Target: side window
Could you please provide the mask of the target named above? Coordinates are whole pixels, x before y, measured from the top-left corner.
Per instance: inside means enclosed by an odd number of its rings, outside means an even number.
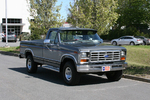
[[[128,39],[134,39],[131,37],[125,37]]]
[[[54,44],[55,39],[57,36],[57,31],[51,31],[49,38],[50,39],[50,43]],[[57,40],[58,42],[58,37]]]
[[[125,39],[125,37],[121,37],[120,39]]]
[[[76,31],[62,31],[61,30],[60,35],[61,42],[70,41],[71,41],[75,38],[73,37],[75,33],[72,33]]]
[[[128,39],[128,37],[123,38],[126,39]]]
[[[58,42],[58,38],[57,34],[54,42],[56,45]]]

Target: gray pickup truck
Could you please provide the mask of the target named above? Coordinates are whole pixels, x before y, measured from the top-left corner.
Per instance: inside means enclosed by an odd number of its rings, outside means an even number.
[[[116,46],[105,46],[101,44],[101,39],[98,35],[96,30],[92,29],[78,28],[51,28],[47,33],[46,39],[42,40],[22,41],[21,40],[20,47],[20,58],[26,58],[26,67],[28,72],[30,73],[34,73],[37,71],[38,65],[42,66],[44,68],[52,70],[61,73],[66,84],[70,85],[74,85],[78,83],[80,79],[80,75],[83,74],[91,74],[89,73],[101,75],[105,74],[108,79],[112,81],[117,81],[121,79],[122,75],[122,70],[126,68],[127,67],[127,63],[125,62],[126,58],[126,50],[124,47]]]

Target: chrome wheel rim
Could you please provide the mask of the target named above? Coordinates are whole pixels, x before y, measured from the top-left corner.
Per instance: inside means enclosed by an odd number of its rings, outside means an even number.
[[[30,71],[31,68],[31,60],[29,58],[28,61],[27,66]]]
[[[65,70],[65,76],[68,81],[70,81],[72,77],[72,71],[68,66]]]
[[[134,45],[134,43],[131,43],[131,45]]]
[[[113,42],[113,45],[116,45],[116,42]]]

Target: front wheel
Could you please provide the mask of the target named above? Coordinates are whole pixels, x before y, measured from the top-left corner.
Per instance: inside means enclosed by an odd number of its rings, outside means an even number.
[[[113,45],[117,45],[117,42],[114,41],[112,44]]]
[[[106,73],[107,78],[111,81],[119,81],[121,79],[122,75],[122,69],[121,71],[117,71],[109,72]]]
[[[35,62],[34,61],[32,56],[30,54],[28,57],[27,55],[26,63],[26,67],[28,72],[31,73],[36,73],[37,71],[37,63]]]
[[[75,67],[73,63],[71,62],[66,62],[66,63],[63,68],[63,72],[62,75],[63,73],[63,78],[66,84],[70,85],[74,85],[79,83],[80,78],[80,74],[77,72]]]

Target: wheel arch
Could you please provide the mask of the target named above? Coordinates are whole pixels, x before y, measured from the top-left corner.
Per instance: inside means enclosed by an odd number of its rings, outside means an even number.
[[[133,43],[134,43],[135,46],[135,42],[133,41],[131,41],[130,44]]]
[[[25,57],[26,59],[28,55],[31,55],[33,58],[34,54],[33,51],[31,49],[27,48],[26,50],[25,48]]]
[[[61,73],[66,62],[70,62],[69,61],[73,63],[76,69],[76,66],[77,62],[74,56],[66,55],[62,57],[61,59],[60,70]]]

